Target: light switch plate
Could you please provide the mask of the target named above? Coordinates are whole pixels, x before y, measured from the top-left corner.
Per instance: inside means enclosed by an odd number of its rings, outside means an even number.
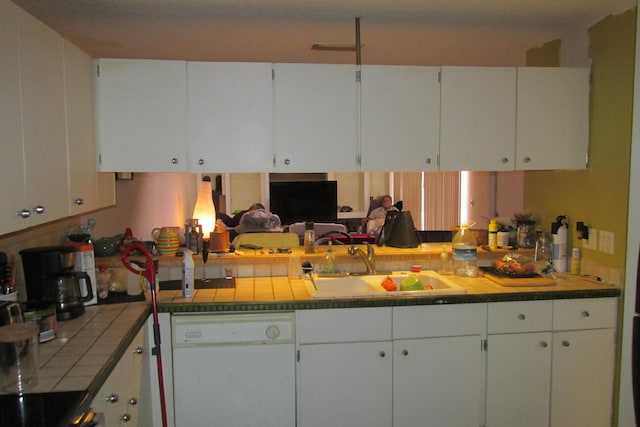
[[[582,242],[583,249],[598,250],[598,230],[597,230],[593,228],[589,228],[589,239],[583,239]]]
[[[600,230],[599,233],[599,250],[602,252],[613,255],[614,253],[614,233],[612,232]]]

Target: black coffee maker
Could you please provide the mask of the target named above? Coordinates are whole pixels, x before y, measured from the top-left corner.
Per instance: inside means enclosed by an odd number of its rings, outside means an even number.
[[[66,320],[74,318],[85,312],[84,302],[91,300],[93,296],[91,281],[86,272],[77,272],[73,271],[75,259],[75,248],[67,246],[48,246],[31,248],[20,251],[23,266],[27,296],[26,309],[40,310],[55,305],[57,320]],[[80,282],[84,282],[86,288],[85,297],[81,297]]]

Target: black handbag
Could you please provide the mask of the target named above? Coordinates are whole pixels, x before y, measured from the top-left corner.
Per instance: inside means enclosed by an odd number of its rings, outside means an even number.
[[[397,211],[387,211],[384,225],[382,226],[379,234],[376,239],[376,244],[379,246],[387,245],[388,246],[402,248],[414,248],[419,246],[419,240],[417,231],[415,228],[410,211]]]

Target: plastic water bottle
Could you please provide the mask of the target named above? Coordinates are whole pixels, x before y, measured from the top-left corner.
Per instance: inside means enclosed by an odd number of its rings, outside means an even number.
[[[194,263],[191,250],[187,249],[183,249],[183,259],[182,282],[182,293],[185,298],[189,298],[193,296],[194,280]]]
[[[453,269],[454,274],[460,276],[475,277],[477,272],[477,242],[473,233],[468,225],[463,224],[455,235],[452,241],[452,247]]]

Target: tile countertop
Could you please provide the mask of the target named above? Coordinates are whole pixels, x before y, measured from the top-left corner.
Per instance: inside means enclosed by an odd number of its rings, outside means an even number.
[[[40,366],[38,384],[27,393],[39,393],[86,390],[90,399],[95,395],[115,366],[129,344],[144,324],[150,313],[150,306],[146,301],[131,303],[87,306],[84,314],[70,320],[57,322],[56,336],[53,340],[38,344],[39,362]]]
[[[385,306],[446,304],[530,300],[579,298],[616,297],[622,293],[619,287],[605,284],[594,279],[558,272],[555,286],[506,287],[499,285],[485,277],[467,278],[447,276],[466,289],[467,294],[415,297],[386,297],[330,299],[312,299],[302,279],[290,279],[286,277],[270,277],[236,278],[236,288],[208,289],[195,289],[192,297],[184,298],[180,290],[159,290],[157,298],[160,312],[254,311],[267,310],[283,310]]]

